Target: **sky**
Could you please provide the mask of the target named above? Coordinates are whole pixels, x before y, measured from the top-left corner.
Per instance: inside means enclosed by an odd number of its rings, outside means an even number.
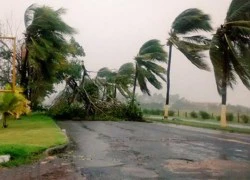
[[[225,16],[231,0],[211,0],[207,1],[203,0],[70,0],[1,0],[0,13],[0,23],[5,24],[7,18],[14,34],[18,31],[19,36],[24,30],[23,14],[28,6],[34,3],[41,5],[46,5],[56,9],[63,7],[67,9],[67,13],[62,17],[68,24],[76,29],[78,33],[75,36],[76,40],[82,45],[86,53],[84,60],[87,70],[96,71],[103,67],[108,67],[111,69],[117,69],[123,64],[127,62],[132,62],[142,44],[151,39],[159,39],[163,45],[165,44],[173,21],[181,12],[189,8],[199,8],[210,15],[214,29],[224,22]],[[194,66],[180,53],[175,49],[173,49],[172,63],[171,68],[171,94],[177,94],[189,100],[199,102],[211,102],[220,103],[221,99],[217,92],[213,71],[207,72],[198,69]],[[239,80],[233,91],[228,89],[228,104],[243,105],[250,107],[250,91],[245,88]],[[151,93],[159,93],[166,94],[165,83],[162,90],[151,89]],[[207,59],[208,64],[212,67],[208,57]]]

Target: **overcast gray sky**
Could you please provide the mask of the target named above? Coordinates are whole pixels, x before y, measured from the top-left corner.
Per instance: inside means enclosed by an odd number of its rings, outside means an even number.
[[[23,21],[23,15],[26,8],[33,3],[50,6],[56,9],[62,7],[67,9],[67,14],[63,17],[67,23],[76,29],[78,33],[75,37],[80,44],[84,47],[86,53],[85,62],[87,69],[95,71],[105,66],[116,69],[124,63],[133,61],[133,58],[137,53],[141,45],[148,40],[153,39],[158,39],[165,43],[172,23],[176,16],[184,10],[188,8],[198,8],[211,15],[213,27],[218,27],[224,20],[226,12],[231,0],[211,0],[207,1],[203,0],[70,0],[1,0],[0,15],[0,19],[3,24],[6,19],[9,19],[14,27],[19,26],[19,32],[23,32],[24,28]],[[181,54],[175,48],[173,54],[171,94],[177,94],[190,100],[202,102],[215,102],[220,103],[221,99],[217,92],[213,72],[205,72],[197,69]],[[237,87],[236,85],[233,91],[229,89],[228,98],[228,103],[250,106],[250,93],[239,80]],[[166,94],[166,88],[159,91],[152,89],[152,93],[156,92]]]

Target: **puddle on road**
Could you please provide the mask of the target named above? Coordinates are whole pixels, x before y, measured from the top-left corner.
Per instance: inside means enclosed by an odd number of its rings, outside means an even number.
[[[136,167],[124,167],[121,169],[122,173],[125,173],[123,174],[128,175],[140,178],[156,178],[159,176],[152,170]]]
[[[244,162],[225,160],[213,159],[209,160],[197,161],[196,162],[187,160],[188,159],[169,159],[162,165],[170,171],[174,173],[182,174],[189,173],[204,173],[204,172],[212,175],[213,176],[222,176],[227,172],[231,172],[233,171],[238,173],[240,172],[244,172],[248,173],[248,172],[250,168],[250,163]]]

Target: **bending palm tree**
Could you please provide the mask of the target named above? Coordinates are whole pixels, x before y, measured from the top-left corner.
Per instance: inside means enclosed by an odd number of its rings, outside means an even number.
[[[166,62],[167,60],[167,54],[164,50],[163,47],[158,40],[154,39],[150,40],[143,44],[143,45],[140,49],[138,55],[134,58],[135,62],[135,72],[133,88],[132,101],[131,103],[134,104],[136,87],[137,83],[137,81],[142,92],[147,94],[150,95],[150,92],[147,85],[147,81],[157,89],[161,89],[162,87],[161,82],[157,80],[156,76],[157,77],[160,77],[164,82],[165,80],[164,75],[166,72],[165,68],[164,68],[156,63],[157,62]]]
[[[71,35],[74,33],[74,29],[69,26],[62,20],[61,15],[66,12],[64,9],[54,10],[49,7],[43,6],[44,7],[39,7],[35,5],[31,5],[25,12],[25,24],[26,28],[25,37],[25,53],[23,53],[21,69],[21,78],[20,83],[22,87],[24,87],[27,98],[32,101],[32,106],[36,105],[40,100],[53,91],[53,83],[62,80],[62,77],[60,77],[60,72],[67,68],[68,61],[67,63],[66,57],[72,52],[70,52],[72,48],[63,35]]]
[[[129,97],[131,94],[130,90],[129,92],[129,87],[133,84],[134,68],[133,63],[125,63],[120,67],[118,71],[111,71],[109,68],[105,67],[100,69],[97,74],[97,80],[101,83],[104,88],[103,92],[104,94],[103,95],[107,97],[111,97],[115,99],[116,98],[117,90],[125,97]]]
[[[214,72],[218,91],[222,98],[221,117],[221,126],[227,126],[226,119],[226,112],[227,90],[228,85],[231,89],[235,83],[236,85],[236,74],[238,75],[244,85],[250,90],[250,65],[249,61],[250,55],[250,4],[249,0],[233,0],[228,10],[226,18],[225,23],[218,28],[215,35],[213,36],[209,53],[214,68]]]
[[[206,14],[204,14],[201,10],[197,9],[187,9],[178,16],[174,21],[171,29],[169,34],[170,36],[167,43],[169,47],[169,57],[167,71],[167,85],[166,102],[165,107],[164,118],[168,118],[169,95],[170,93],[170,72],[172,52],[172,47],[174,46],[186,56],[194,65],[200,69],[205,70],[209,70],[209,68],[203,59],[205,55],[201,52],[209,48],[209,41],[206,37],[198,35],[185,37],[184,35],[195,32],[200,31],[211,31],[212,29],[210,25],[210,17]]]

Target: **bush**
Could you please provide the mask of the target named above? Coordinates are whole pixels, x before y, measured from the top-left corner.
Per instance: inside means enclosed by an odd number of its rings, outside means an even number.
[[[233,113],[227,113],[226,116],[227,121],[232,122],[234,120],[234,116]]]
[[[198,118],[198,113],[194,111],[193,110],[190,114],[191,117],[194,118]]]
[[[64,102],[61,102],[56,105],[50,108],[48,112],[48,114],[54,118],[59,119],[70,119],[81,118],[85,118],[86,114],[84,107],[78,103],[74,103],[70,105]]]
[[[95,119],[96,119],[96,117],[100,119],[98,120],[108,120],[108,119],[117,121],[118,119],[122,120],[121,119],[129,121],[143,121],[143,114],[141,109],[138,103],[131,104],[130,100],[129,102],[125,103],[117,102],[113,103],[109,103],[105,105],[99,106],[100,110],[102,107],[102,112],[97,112]]]
[[[145,114],[152,115],[161,115],[162,117],[163,113],[163,110],[157,109],[143,109],[143,113]]]
[[[143,114],[141,109],[139,105],[140,104],[134,103],[135,104],[131,104],[131,102],[127,102],[129,103],[125,106],[124,113],[124,117],[122,117],[129,121],[143,121]]]
[[[209,119],[210,118],[210,114],[204,111],[199,111],[199,115],[200,115],[202,119]]]
[[[168,115],[170,116],[174,116],[175,115],[175,111],[171,110],[169,110]]]
[[[246,115],[241,115],[241,118],[244,123],[248,123],[250,119],[250,117]]]

